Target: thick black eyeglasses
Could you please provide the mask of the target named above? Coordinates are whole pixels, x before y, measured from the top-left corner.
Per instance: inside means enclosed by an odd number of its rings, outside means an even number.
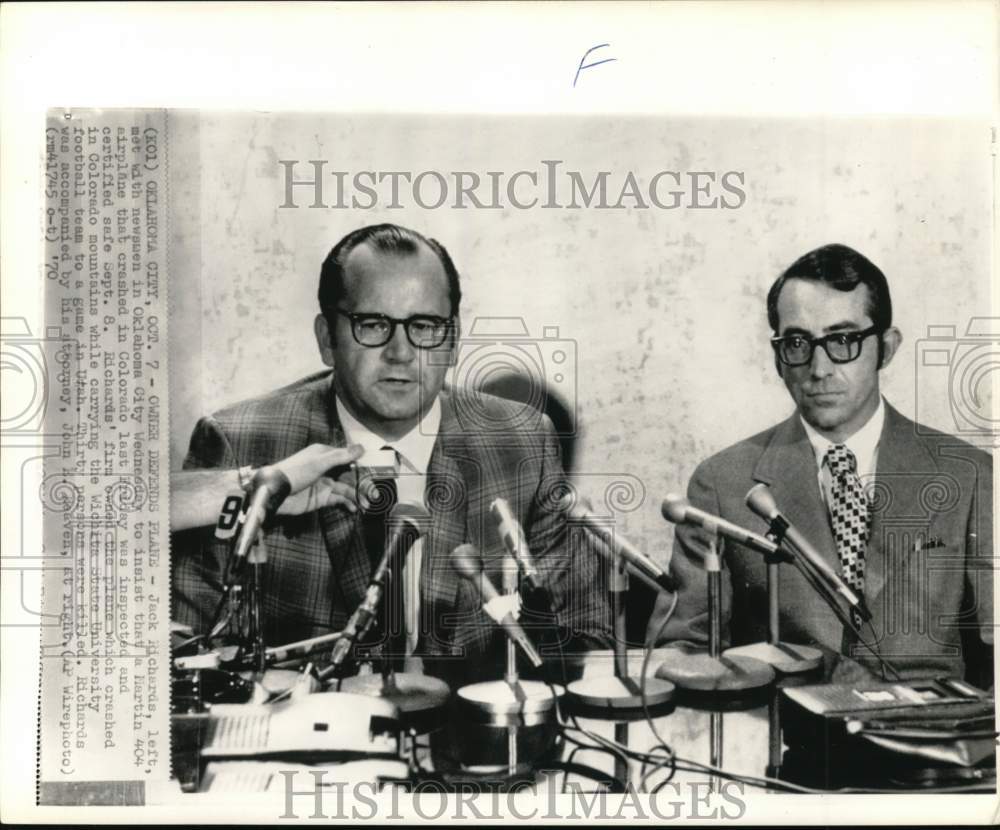
[[[354,339],[360,345],[371,348],[384,346],[393,338],[397,325],[402,325],[412,346],[421,349],[432,349],[441,346],[448,338],[453,328],[453,318],[445,318],[429,315],[415,315],[404,319],[394,318],[383,314],[349,312],[335,307],[333,311],[349,320]]]
[[[771,343],[782,363],[788,366],[800,366],[808,364],[812,361],[815,348],[821,345],[831,361],[840,364],[852,362],[861,355],[862,341],[871,335],[880,333],[878,327],[873,326],[865,330],[838,332],[817,338],[796,334],[771,338]]]

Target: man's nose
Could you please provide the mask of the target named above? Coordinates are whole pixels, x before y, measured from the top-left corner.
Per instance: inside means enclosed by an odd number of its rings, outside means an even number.
[[[386,358],[393,362],[409,362],[413,360],[415,356],[415,350],[408,338],[403,324],[397,324],[390,340],[384,348],[383,353]]]
[[[835,365],[821,344],[815,344],[812,357],[810,364],[810,372],[811,376],[818,378],[826,377],[832,373]]]

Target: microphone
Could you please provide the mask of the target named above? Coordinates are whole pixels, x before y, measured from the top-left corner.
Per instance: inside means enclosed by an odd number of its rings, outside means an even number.
[[[691,506],[687,499],[679,495],[671,493],[662,502],[661,511],[664,518],[673,523],[694,525],[702,528],[710,533],[718,533],[760,553],[771,555],[779,553],[781,548],[764,537],[719,517]]]
[[[642,576],[651,581],[662,590],[676,593],[677,585],[667,572],[619,534],[613,532],[595,516],[586,500],[575,498],[573,494],[568,493],[561,498],[559,505],[569,518],[581,524],[602,542],[606,550],[611,550],[623,559]]]
[[[320,680],[325,679],[338,670],[346,659],[353,645],[367,633],[377,613],[388,579],[401,579],[403,564],[410,549],[424,533],[429,512],[421,505],[410,502],[400,502],[390,511],[389,520],[391,533],[386,543],[384,554],[370,580],[364,599],[351,616],[332,650],[330,665],[320,673]]]
[[[290,493],[291,485],[287,476],[274,466],[265,466],[258,470],[251,481],[250,501],[243,524],[239,531],[234,554],[237,560],[244,559],[255,541],[265,521],[273,515]]]
[[[458,546],[451,553],[452,566],[461,577],[471,582],[478,591],[484,606],[501,596],[487,575],[483,572],[480,554],[474,545],[466,543]],[[543,661],[523,629],[510,612],[507,612],[498,622],[508,637],[523,650],[535,668],[541,667]]]
[[[347,485],[363,496],[365,502],[359,505],[367,512],[372,509],[383,510],[391,507],[384,502],[388,494],[378,486],[389,479],[396,479],[395,450],[368,452],[362,459],[365,463],[356,462],[346,467],[333,468],[328,474],[339,482]],[[372,485],[376,485],[373,492]]]
[[[794,550],[819,573],[834,590],[843,596],[850,605],[856,609],[865,621],[871,620],[871,614],[866,605],[830,566],[808,541],[780,512],[769,487],[763,483],[758,483],[747,493],[746,504],[754,513],[769,522],[771,531],[780,542],[787,541]]]
[[[527,587],[532,590],[539,588],[540,582],[538,572],[530,552],[522,527],[513,514],[507,501],[502,498],[497,498],[490,505],[491,512],[498,525],[498,532],[506,548],[517,564],[524,578]]]

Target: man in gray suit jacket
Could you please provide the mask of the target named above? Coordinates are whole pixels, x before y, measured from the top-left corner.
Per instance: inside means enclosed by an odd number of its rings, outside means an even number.
[[[716,454],[698,466],[688,486],[690,504],[757,532],[766,532],[763,522],[744,505],[746,494],[757,482],[768,484],[782,513],[866,602],[874,617],[859,634],[843,625],[794,567],[780,567],[780,620],[782,640],[820,647],[836,680],[884,672],[873,650],[905,677],[962,676],[983,685],[992,685],[993,605],[992,456],[960,440],[908,420],[882,400],[878,373],[890,363],[902,339],[893,325],[888,285],[882,272],[861,254],[843,245],[828,245],[800,257],[773,285],[767,299],[776,367],[796,405],[791,418]],[[669,603],[661,596],[649,624],[649,639],[705,643],[708,629],[704,556],[710,540],[702,529],[679,525],[669,568],[681,587],[675,615],[663,626]],[[728,645],[765,641],[767,633],[766,564],[760,555],[729,541],[724,544],[723,623]]]
[[[489,396],[447,389],[443,381],[455,358],[460,291],[458,274],[446,250],[438,242],[396,225],[376,225],[350,233],[332,249],[322,268],[315,331],[323,361],[333,368],[255,400],[240,403],[198,422],[184,467],[191,469],[254,467],[273,463],[315,443],[343,447],[360,444],[367,452],[388,451],[397,466],[396,486],[400,500],[423,502],[431,517],[426,534],[410,551],[403,576],[406,654],[424,658],[425,667],[457,683],[489,673],[482,661],[499,657],[502,638],[483,610],[475,587],[458,576],[449,557],[454,547],[469,541],[481,550],[488,574],[499,589],[504,549],[489,509],[493,499],[503,497],[523,526],[543,584],[553,600],[548,618],[581,647],[609,644],[608,610],[595,558],[569,562],[565,518],[556,506],[563,477],[556,434],[544,414],[528,420],[520,405]],[[270,646],[340,630],[363,598],[382,547],[371,543],[361,512],[351,511],[347,491],[344,503],[296,516],[282,516],[267,536],[264,602],[266,640]],[[219,600],[227,548],[202,529],[175,535],[173,550],[173,618],[203,633]]]

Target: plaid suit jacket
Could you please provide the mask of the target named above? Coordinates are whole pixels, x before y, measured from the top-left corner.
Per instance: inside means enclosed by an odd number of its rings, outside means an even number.
[[[955,437],[918,425],[888,405],[878,452],[871,531],[866,554],[865,599],[873,615],[872,627],[864,627],[865,638],[906,677],[967,674],[973,682],[991,685],[993,634],[993,538],[992,457]],[[724,450],[700,464],[689,482],[688,499],[695,506],[763,535],[767,525],[744,505],[745,494],[756,482],[768,483],[781,510],[836,572],[841,572],[837,547],[819,485],[814,454],[797,413],[781,424]],[[781,565],[779,580],[781,640],[821,647],[837,679],[847,681],[868,671],[880,674],[877,660],[844,626],[792,565]],[[728,540],[724,545],[723,620],[726,641],[736,645],[766,640],[768,623],[766,566],[762,556]],[[681,586],[676,612],[657,641],[707,642],[708,623],[705,574],[702,563],[709,537],[699,528],[677,526],[670,570]],[[654,639],[664,622],[669,603],[661,596],[650,622],[647,636]]]
[[[498,587],[504,550],[488,508],[493,498],[504,497],[522,524],[542,578],[552,594],[556,621],[575,636],[577,643],[606,648],[612,636],[600,562],[585,548],[566,545],[566,523],[555,505],[564,482],[556,436],[548,418],[538,412],[527,425],[523,406],[494,397],[445,389],[441,392],[442,421],[428,468],[425,498],[432,520],[424,540],[421,576],[421,652],[428,658],[474,659],[497,648],[498,629],[484,614],[475,587],[459,577],[449,563],[450,551],[465,541],[481,549],[489,574]],[[265,639],[270,646],[340,630],[364,596],[372,568],[357,516],[336,507],[300,516],[279,518],[266,534],[268,560],[264,570]],[[234,405],[198,422],[191,439],[185,469],[226,468],[273,463],[317,442],[345,446],[345,435],[334,410],[333,374],[327,370],[262,397]],[[221,592],[228,545],[214,539],[214,528],[174,533],[172,549],[172,618],[204,632],[210,622]],[[535,619],[537,626],[552,624],[553,619]]]

